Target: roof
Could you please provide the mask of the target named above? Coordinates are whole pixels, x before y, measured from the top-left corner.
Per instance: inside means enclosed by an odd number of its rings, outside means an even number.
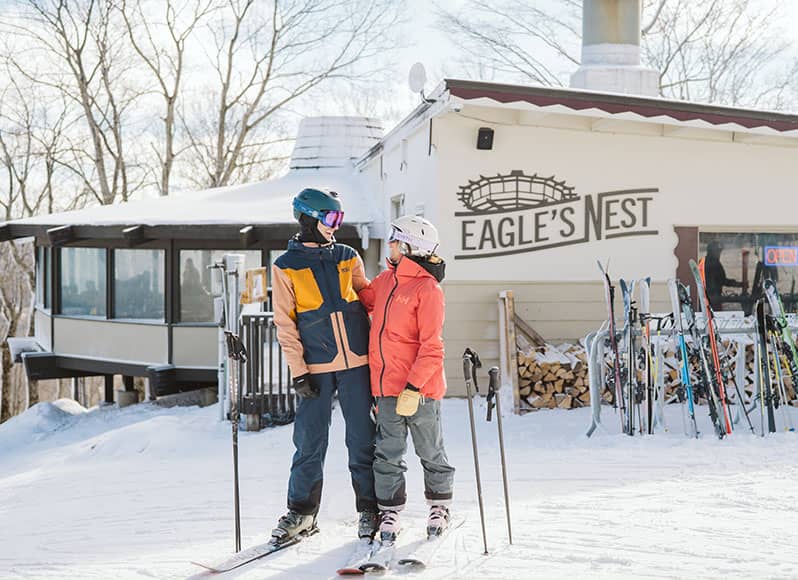
[[[305,187],[327,187],[340,193],[345,211],[345,224],[360,224],[372,222],[376,216],[376,203],[364,190],[358,180],[358,175],[350,168],[327,170],[295,170],[280,178],[263,182],[191,192],[176,193],[167,197],[127,202],[53,214],[47,214],[9,222],[1,226],[0,238],[7,239],[31,236],[47,238],[47,230],[72,228],[70,232],[63,232],[69,238],[123,238],[123,230],[140,226],[132,235],[149,239],[180,237],[237,237],[240,229],[247,227],[285,225],[294,230],[296,226],[290,199]],[[285,237],[285,228],[271,228],[277,238]]]
[[[798,115],[764,110],[747,109],[639,96],[595,92],[583,90],[494,83],[490,82],[450,79],[445,79],[444,84],[450,95],[468,103],[481,104],[510,104],[562,112],[581,112],[641,120],[651,120],[705,128],[711,127],[793,137],[798,137]]]

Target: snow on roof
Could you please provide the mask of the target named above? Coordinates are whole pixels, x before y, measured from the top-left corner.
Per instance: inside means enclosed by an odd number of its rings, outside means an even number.
[[[376,205],[373,199],[358,182],[357,174],[350,169],[292,171],[283,177],[270,181],[191,192],[176,193],[167,197],[92,207],[79,210],[33,217],[14,221],[15,225],[166,225],[241,224],[263,225],[295,223],[291,202],[292,198],[305,187],[327,187],[339,193],[344,207],[346,223],[369,223],[376,218]]]

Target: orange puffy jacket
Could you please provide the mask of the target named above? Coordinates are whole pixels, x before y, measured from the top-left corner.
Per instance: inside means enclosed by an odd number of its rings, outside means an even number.
[[[388,269],[384,271],[359,293],[360,301],[373,316],[369,339],[369,362],[373,396],[398,396],[408,383],[418,388],[423,396],[432,399],[442,399],[446,390],[444,371],[444,347],[442,337],[445,307],[443,292],[436,278],[412,259],[404,257],[395,266],[388,261]]]

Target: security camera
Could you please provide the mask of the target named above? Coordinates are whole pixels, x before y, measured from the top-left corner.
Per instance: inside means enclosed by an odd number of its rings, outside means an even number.
[[[456,113],[458,113],[462,111],[463,107],[462,103],[453,103],[451,106],[451,110]]]

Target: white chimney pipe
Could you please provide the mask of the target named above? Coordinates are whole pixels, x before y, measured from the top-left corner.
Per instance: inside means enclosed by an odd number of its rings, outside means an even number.
[[[641,0],[583,0],[583,42],[581,67],[571,76],[571,87],[598,91],[653,96],[658,95],[658,74],[655,70],[641,67],[640,59]]]

